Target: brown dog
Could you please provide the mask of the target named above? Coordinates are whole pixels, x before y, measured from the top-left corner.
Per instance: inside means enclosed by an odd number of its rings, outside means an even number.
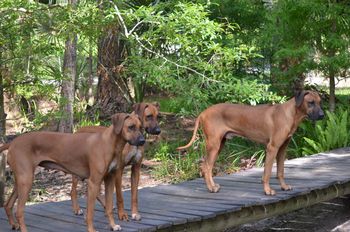
[[[321,99],[318,93],[311,91],[302,91],[284,104],[251,106],[235,104],[220,104],[214,105],[208,108],[200,114],[195,123],[195,127],[191,141],[185,146],[176,149],[183,150],[191,146],[195,139],[199,124],[201,124],[204,134],[207,154],[201,164],[201,172],[205,179],[207,187],[210,192],[219,192],[220,186],[215,183],[212,177],[212,170],[217,157],[224,145],[226,140],[236,136],[244,137],[256,142],[261,143],[266,145],[266,153],[264,173],[262,178],[264,189],[266,195],[275,195],[275,191],[270,188],[269,182],[272,170],[274,160],[277,156],[277,174],[282,190],[290,190],[291,186],[287,185],[284,180],[284,166],[285,152],[288,144],[293,134],[302,120],[307,116],[312,120],[318,120],[324,118],[324,113],[320,106]]]
[[[127,143],[124,148],[121,156],[116,156],[115,182],[117,198],[118,216],[120,220],[128,220],[128,216],[124,209],[124,204],[122,192],[122,175],[125,166],[132,165],[131,180],[131,205],[132,219],[137,220],[141,220],[141,216],[138,211],[138,187],[141,165],[144,152],[144,146],[133,146]],[[138,103],[133,106],[134,111],[140,118],[142,123],[142,127],[145,128],[146,132],[150,134],[158,135],[161,131],[158,123],[159,105],[158,103]],[[71,196],[73,207],[73,212],[76,214],[82,214],[82,211],[79,206],[77,198],[77,193],[76,189],[78,181],[73,175],[72,182]],[[102,126],[87,126],[79,129],[76,133],[94,133],[98,132],[102,133],[107,128]],[[99,195],[98,199],[101,204],[105,206],[103,199]]]
[[[21,135],[11,142],[8,149],[8,162],[15,176],[15,185],[12,193],[5,205],[5,210],[12,228],[20,228],[22,232],[28,232],[24,220],[24,207],[31,189],[36,166],[40,166],[51,169],[56,169],[73,174],[88,181],[87,218],[86,217],[88,232],[95,232],[93,224],[93,220],[95,201],[98,194],[102,180],[104,180],[106,185],[106,213],[112,230],[120,230],[120,226],[115,224],[113,216],[113,175],[108,175],[108,172],[113,169],[115,155],[121,153],[126,143],[138,146],[145,144],[145,140],[141,132],[141,123],[138,116],[134,114],[116,114],[112,116],[112,125],[101,133],[97,133],[93,134],[89,133],[71,134],[50,132],[34,132]],[[12,210],[15,202],[18,197],[16,216],[19,226],[15,221]],[[0,151],[7,149],[7,145],[0,147]]]

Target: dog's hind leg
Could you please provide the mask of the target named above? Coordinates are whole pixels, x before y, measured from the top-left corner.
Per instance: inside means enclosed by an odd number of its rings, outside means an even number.
[[[209,192],[213,192],[214,193],[219,191],[220,187],[220,185],[215,183],[212,176],[213,175],[212,171],[216,160],[223,145],[220,137],[207,137],[206,140],[206,151],[207,155],[205,156],[203,161],[200,166],[202,175],[203,175]]]
[[[13,207],[18,197],[18,194],[16,186],[14,186],[12,192],[10,196],[6,202],[4,206],[5,211],[7,215],[9,223],[11,226],[13,230],[15,230],[19,229],[19,225],[18,224],[15,220],[13,213]]]
[[[78,179],[76,176],[72,175],[72,181],[71,192],[70,192],[72,204],[73,211],[75,215],[83,215],[83,210],[81,209],[80,208],[78,201],[77,191]]]

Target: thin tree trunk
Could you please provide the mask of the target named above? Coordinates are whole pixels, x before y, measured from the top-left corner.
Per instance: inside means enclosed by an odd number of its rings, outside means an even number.
[[[97,68],[99,77],[98,82],[95,105],[99,110],[100,118],[107,118],[117,112],[127,112],[131,101],[130,93],[128,89],[127,80],[121,75],[123,68],[122,63],[126,55],[124,48],[124,44],[119,35],[119,29],[116,25],[116,27],[108,29],[104,36],[99,42],[98,57],[98,66]]]
[[[76,74],[76,69],[77,67],[76,62],[76,58],[77,54],[76,53],[77,39],[76,34],[67,39],[65,47],[64,61],[63,66],[63,72],[64,80],[62,81],[61,94],[61,112],[63,112],[62,118],[59,123],[59,132],[66,132],[70,133],[73,132],[73,111],[74,97],[75,91],[74,86]]]
[[[86,100],[90,106],[91,105],[93,104],[93,87],[92,89],[93,81],[93,63],[92,44],[91,44],[92,42],[90,38],[90,42],[89,55],[87,59],[88,61],[88,82],[87,91],[85,96]]]
[[[3,85],[3,79],[1,65],[0,66],[0,141],[2,144],[5,140],[6,128],[6,115],[4,109],[4,104]],[[4,199],[5,181],[5,174],[6,160],[6,156],[2,154],[0,154],[0,206],[1,208],[4,204]],[[1,60],[1,52],[0,54],[0,62]]]
[[[336,105],[335,98],[335,77],[336,73],[332,66],[330,64],[329,69],[329,89],[330,93],[329,100],[329,111],[334,113]],[[333,19],[331,30],[334,34],[336,31],[336,23]],[[332,48],[331,50],[330,48],[329,57],[335,57],[336,51],[335,52]]]
[[[335,104],[336,106],[335,99],[335,76],[334,72],[330,72],[329,81],[329,93],[330,91],[329,100],[329,110],[330,112],[334,112],[335,110]]]

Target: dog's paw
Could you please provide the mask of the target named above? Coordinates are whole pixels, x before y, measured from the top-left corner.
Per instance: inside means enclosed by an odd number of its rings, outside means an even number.
[[[20,227],[18,223],[15,223],[11,225],[12,230],[20,230]]]
[[[274,190],[270,188],[269,189],[265,189],[265,195],[270,195],[271,196],[276,195],[276,194],[275,190]]]
[[[220,185],[219,184],[215,184],[215,185],[210,187],[209,189],[208,187],[209,192],[214,193],[215,193],[219,192],[220,188]]]
[[[119,225],[115,225],[110,229],[113,231],[120,231],[121,230],[121,226]]]
[[[127,213],[123,212],[118,212],[118,216],[119,220],[126,221],[130,220],[128,218],[128,217]]]
[[[138,221],[142,220],[141,219],[141,215],[137,213],[138,214],[132,214],[132,219]]]
[[[74,214],[79,216],[84,215],[84,213],[82,209],[78,209],[80,210],[74,210]]]
[[[281,189],[284,191],[289,191],[293,189],[292,186],[288,185],[285,185],[281,186]]]

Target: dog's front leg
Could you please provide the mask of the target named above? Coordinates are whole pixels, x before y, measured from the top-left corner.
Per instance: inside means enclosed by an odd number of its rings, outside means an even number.
[[[288,138],[280,148],[277,154],[277,177],[281,186],[281,189],[285,191],[291,190],[292,188],[291,186],[286,184],[284,178],[284,164],[286,152],[287,147],[290,141],[290,138]]]
[[[128,216],[126,212],[124,210],[124,204],[122,190],[122,178],[124,167],[120,167],[116,169],[115,183],[117,199],[118,217],[120,221],[121,220],[127,221],[128,220]]]
[[[131,179],[131,205],[132,219],[137,221],[141,220],[141,216],[138,212],[138,188],[140,173],[141,166],[141,162],[138,163],[132,166]]]
[[[104,178],[105,188],[105,210],[107,218],[108,218],[111,230],[116,231],[122,230],[120,229],[122,228],[118,225],[116,225],[114,220],[113,213],[113,194],[115,177],[114,173],[110,173]]]
[[[262,179],[265,193],[267,195],[274,195],[276,194],[275,190],[271,189],[269,182],[271,175],[273,163],[276,157],[278,150],[278,148],[270,142],[267,146],[266,151],[265,163],[264,170],[264,174]]]
[[[99,192],[100,187],[102,178],[98,178],[91,176],[90,177],[88,180],[88,194],[87,201],[87,215],[86,219],[88,230],[88,232],[96,232],[93,225],[93,219],[94,215],[95,203],[97,196]]]

